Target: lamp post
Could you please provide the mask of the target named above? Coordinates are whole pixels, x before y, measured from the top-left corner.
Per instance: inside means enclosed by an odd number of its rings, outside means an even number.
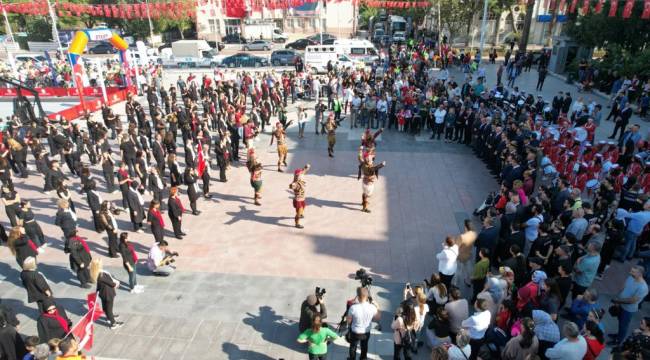
[[[57,18],[53,7],[50,1],[51,0],[47,0],[48,11],[52,22],[52,35],[58,45],[58,48],[61,54],[63,54],[63,49],[62,44],[60,40],[58,31],[56,23],[57,23]]]
[[[149,28],[150,32],[150,41],[152,45],[153,43],[153,37],[154,33],[153,32],[153,28],[152,21],[150,16],[150,12],[148,0],[145,0],[146,8],[147,15]]]

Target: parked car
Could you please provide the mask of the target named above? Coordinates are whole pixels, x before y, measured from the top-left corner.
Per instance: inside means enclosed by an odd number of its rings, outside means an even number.
[[[117,52],[113,45],[110,44],[105,42],[101,42],[90,48],[89,47],[88,53],[91,54],[112,54]]]
[[[266,40],[255,40],[251,42],[244,45],[243,48],[244,51],[257,50],[269,51],[272,47],[272,43]]]
[[[375,29],[372,37],[372,41],[375,42],[382,39],[382,38],[385,34],[385,31],[382,29]]]
[[[221,63],[222,66],[231,68],[234,67],[254,67],[269,66],[269,61],[265,58],[245,53],[237,53],[237,54],[224,58]]]
[[[395,43],[404,43],[406,40],[405,32],[400,31],[396,31],[393,35],[392,38],[392,42]]]
[[[321,40],[321,33],[317,33],[307,38],[308,39],[313,41],[317,44],[320,44]],[[322,40],[324,45],[325,43],[325,41],[329,39],[334,39],[334,40],[338,39],[334,35],[327,33],[322,33]]]
[[[278,50],[274,51],[271,55],[271,59],[270,61],[272,65],[276,66],[287,65],[293,65],[296,59],[301,56],[297,51],[289,49],[285,49],[283,50]]]
[[[309,39],[307,38],[303,38],[305,39],[300,39],[286,45],[285,48],[289,49],[302,50],[303,50],[308,46],[317,44],[317,42]]]
[[[222,42],[226,44],[246,44],[247,40],[238,34],[229,34],[223,37],[222,38]]]

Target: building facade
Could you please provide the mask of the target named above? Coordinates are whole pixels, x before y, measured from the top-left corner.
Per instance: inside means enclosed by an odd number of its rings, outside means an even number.
[[[247,24],[272,22],[281,30],[289,36],[290,41],[295,39],[314,34],[320,32],[320,20],[322,16],[323,31],[341,38],[349,37],[354,26],[355,11],[352,0],[343,0],[339,2],[330,2],[324,7],[322,2],[307,3],[297,8],[279,9],[272,10],[263,8],[259,11],[252,11],[248,7],[245,18],[231,18],[226,16],[220,0],[209,0],[197,6],[196,26],[198,38],[210,41],[220,41],[222,37],[231,34],[246,34],[245,28]]]

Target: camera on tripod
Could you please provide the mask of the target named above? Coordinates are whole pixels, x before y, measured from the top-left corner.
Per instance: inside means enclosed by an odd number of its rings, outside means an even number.
[[[324,288],[316,287],[315,290],[315,295],[319,300],[323,298],[326,293],[326,289]]]
[[[372,285],[373,279],[371,275],[367,273],[365,269],[361,268],[362,269],[357,270],[355,274],[355,280],[360,280],[362,287],[368,287]]]

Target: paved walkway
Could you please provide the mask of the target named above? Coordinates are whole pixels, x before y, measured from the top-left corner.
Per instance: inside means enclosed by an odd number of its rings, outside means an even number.
[[[356,180],[357,166],[356,154],[360,133],[344,122],[339,132],[335,159],[327,158],[325,137],[313,135],[313,124],[307,124],[306,139],[298,140],[293,127],[289,129],[289,170],[311,163],[313,169],[307,176],[307,207],[304,231],[294,228],[290,194],[287,189],[292,173],[277,173],[275,148],[268,146],[269,137],[264,133],[256,143],[264,168],[263,207],[254,206],[246,168],[237,164],[230,170],[228,183],[212,182],[213,199],[199,201],[200,216],[185,215],[183,223],[189,235],[182,241],[169,238],[171,248],[180,252],[177,274],[165,279],[148,276],[141,263],[139,282],[147,287],[142,295],[119,290],[115,306],[126,326],[113,332],[102,324],[96,327],[96,341],[92,354],[106,358],[135,359],[304,359],[304,348],[295,343],[300,303],[317,286],[326,288],[330,323],[336,323],[344,311],[345,299],[353,297],[355,287],[354,272],[361,267],[368,269],[375,278],[373,293],[382,308],[382,331],[373,336],[370,347],[373,359],[392,357],[392,335],[389,329],[392,314],[400,302],[404,282],[416,283],[436,270],[435,256],[445,235],[459,233],[462,222],[496,185],[482,163],[465,146],[434,141],[416,142],[411,136],[390,132],[384,134],[378,148],[378,161],[387,160],[372,200],[373,214],[360,213],[360,183]],[[52,282],[55,295],[76,321],[84,312],[85,290],[80,289],[73,274],[66,268],[67,258],[61,250],[61,231],[52,224],[56,208],[55,199],[41,192],[42,177],[32,176],[26,181],[16,180],[21,198],[30,200],[44,231],[53,244],[39,259],[40,269]],[[10,253],[5,249],[0,254],[0,291],[3,301],[21,313],[21,333],[35,334],[36,307],[26,303],[26,294],[19,282],[19,270]],[[128,280],[119,259],[107,259],[106,236],[91,231],[92,222],[85,198],[75,194],[82,236],[88,237],[93,254],[101,257],[114,276],[123,281]],[[625,267],[616,263],[598,286],[603,293],[613,294],[625,273]],[[153,236],[148,233],[131,235],[142,260],[153,241]],[[330,347],[331,359],[343,359],[347,347],[342,339]],[[545,94],[549,98],[565,85],[555,78],[548,77]],[[518,83],[523,87],[534,87],[533,74],[523,74]],[[128,215],[121,215],[118,224],[121,230],[130,230]],[[608,332],[614,331],[615,323],[607,320]],[[105,199],[118,200],[120,196],[102,194]],[[74,188],[78,190],[78,179],[73,179]],[[423,350],[418,359],[427,358]],[[101,178],[98,168],[93,172]]]

